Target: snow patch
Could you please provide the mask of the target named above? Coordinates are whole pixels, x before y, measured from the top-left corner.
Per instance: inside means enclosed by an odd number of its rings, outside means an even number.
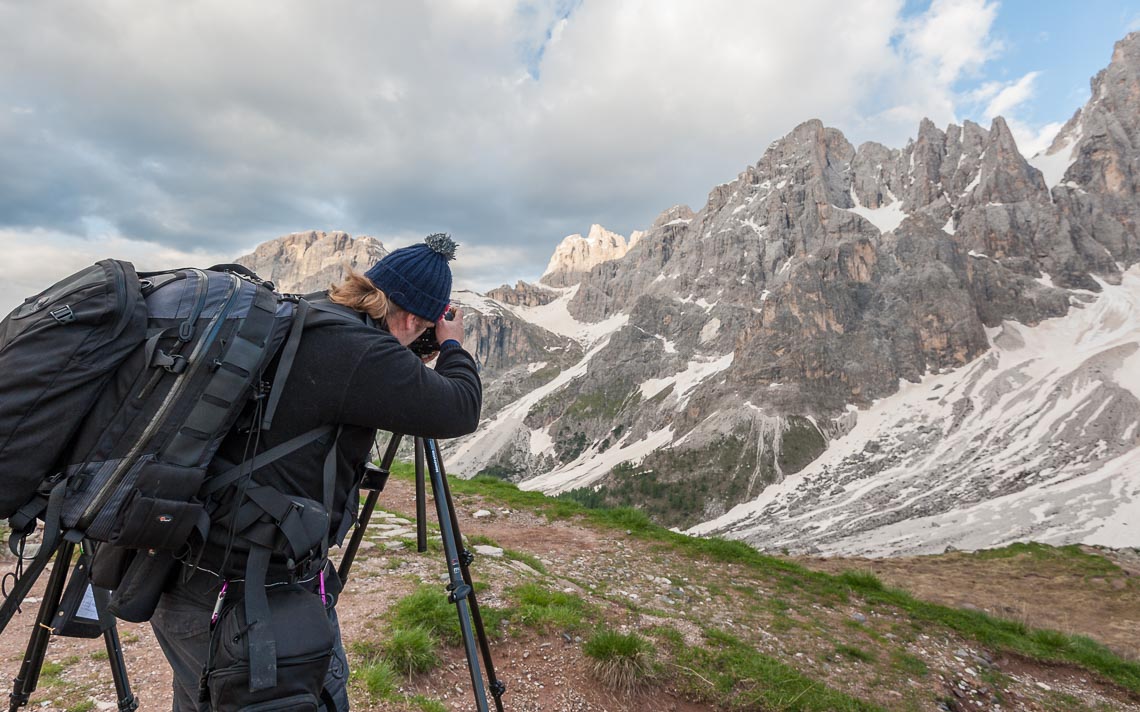
[[[572,287],[551,290],[562,293],[559,298],[547,304],[535,307],[504,305],[499,305],[525,321],[527,321],[554,333],[573,339],[587,348],[625,326],[629,319],[628,314],[619,314],[597,323],[580,322],[569,313],[568,305],[578,291],[580,284]]]
[[[1051,189],[1061,184],[1067,171],[1073,164],[1079,155],[1079,147],[1083,134],[1083,122],[1078,120],[1074,134],[1056,146],[1055,150],[1047,150],[1038,153],[1029,159],[1028,163],[1039,170],[1043,175],[1047,188]],[[1079,187],[1074,183],[1072,187]]]
[[[850,194],[855,207],[847,210],[862,217],[870,222],[883,233],[891,232],[898,227],[907,215],[903,210],[901,201],[897,199],[889,189],[885,190],[890,202],[883,206],[873,209],[862,206],[852,186]]]
[[[554,452],[554,442],[548,427],[531,431],[529,443],[531,454],[537,456]]]
[[[567,490],[586,486],[605,476],[616,466],[623,463],[628,463],[636,466],[648,455],[657,450],[668,446],[674,436],[671,426],[648,433],[643,439],[628,443],[624,437],[619,443],[600,453],[590,449],[575,460],[549,472],[524,481],[519,484],[520,489],[530,491],[538,490],[548,494],[556,494]]]
[[[452,301],[456,306],[463,308],[469,308],[485,315],[502,313],[503,310],[507,308],[504,304],[485,296],[469,290],[457,290],[453,292]]]

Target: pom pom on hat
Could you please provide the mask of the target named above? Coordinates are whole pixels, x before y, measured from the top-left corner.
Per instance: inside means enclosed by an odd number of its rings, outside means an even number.
[[[454,260],[457,245],[447,233],[435,233],[428,236],[424,241],[430,249],[442,255],[449,261]]]
[[[433,322],[442,317],[450,301],[452,277],[448,262],[454,259],[457,245],[447,233],[435,233],[427,237],[423,243],[398,249],[388,254],[366,272],[365,276],[393,302],[410,313]]]

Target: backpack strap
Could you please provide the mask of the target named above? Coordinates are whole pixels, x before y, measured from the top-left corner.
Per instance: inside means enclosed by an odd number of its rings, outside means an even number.
[[[275,687],[277,683],[276,654],[276,642],[271,632],[271,618],[265,586],[267,573],[271,555],[271,549],[261,546],[252,546],[249,552],[247,562],[244,589],[244,601],[248,632],[248,643],[250,674],[250,693]]]
[[[374,326],[374,322],[366,315],[341,305],[323,299],[323,293],[316,294],[298,298],[291,325],[289,336],[285,344],[270,391],[269,399],[261,423],[261,430],[270,430],[285,384],[290,373],[305,329],[332,323],[358,323],[362,321],[370,326]],[[310,296],[317,296],[319,301],[311,299]]]
[[[203,497],[215,494],[236,481],[245,474],[261,468],[333,432],[334,428],[330,425],[314,428],[251,458],[208,480],[203,487],[202,493]]]
[[[305,322],[310,310],[310,304],[307,300],[301,299],[294,310],[289,336],[285,344],[270,391],[269,398],[260,426],[262,430],[269,430],[284,389],[284,385],[292,368],[301,339]]]
[[[258,370],[266,355],[266,349],[274,327],[277,303],[275,295],[266,289],[256,288],[251,308],[220,358],[211,365],[213,374],[182,425],[164,448],[159,459],[164,462],[194,467],[200,464],[208,449],[216,440],[234,406],[235,399],[245,397],[250,380]]]
[[[273,550],[263,542],[251,542],[245,570],[244,602],[248,626],[248,641],[251,693],[277,686],[276,643],[272,635],[270,613],[266,591],[266,578]],[[294,554],[300,554],[308,539],[300,524],[296,508],[288,498],[267,487],[255,487],[246,492],[252,504],[275,520],[274,526],[284,534]],[[324,463],[322,480],[323,503],[326,513],[331,511],[334,491],[337,459],[337,443],[340,433],[339,427]],[[317,557],[322,570],[328,549],[329,536],[327,526],[322,534],[321,547]]]

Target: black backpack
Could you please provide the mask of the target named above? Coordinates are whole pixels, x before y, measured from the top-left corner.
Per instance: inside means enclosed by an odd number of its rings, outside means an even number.
[[[132,264],[106,259],[67,278],[38,295],[29,298],[0,323],[0,518],[8,518],[29,501],[48,477],[54,474],[80,424],[122,361],[146,339],[146,308]]]
[[[13,530],[21,533],[38,516],[58,516],[60,528],[81,531],[87,539],[127,546],[169,549],[186,540],[196,525],[204,525],[202,503],[194,501],[211,459],[288,331],[294,306],[264,285],[233,273],[192,269],[137,275],[129,263],[106,259],[31,298],[0,323],[0,420],[5,438],[0,451],[0,481],[4,486],[0,516],[9,516]]]
[[[293,577],[321,569],[327,556],[337,433],[332,426],[318,427],[224,472],[207,471],[217,449],[242,413],[256,413],[252,427],[268,429],[304,329],[324,324],[364,319],[347,308],[279,294],[241,266],[137,274],[129,263],[105,259],[29,299],[0,324],[0,517],[9,516],[13,549],[22,559],[23,541],[42,518],[45,537],[28,575],[17,582],[0,612],[1,631],[53,552],[60,536],[96,543],[92,580],[98,587],[114,589],[108,609],[123,620],[147,621],[177,560],[214,554],[206,543],[211,522],[225,521],[246,582],[244,602],[254,620],[269,620],[264,587],[271,553],[287,556]],[[267,486],[249,486],[249,475],[256,469],[323,437],[329,449],[323,476],[323,501],[304,500]],[[272,632],[254,624],[250,631],[251,689],[265,689],[276,685]],[[267,366],[281,352],[271,383],[264,381]]]

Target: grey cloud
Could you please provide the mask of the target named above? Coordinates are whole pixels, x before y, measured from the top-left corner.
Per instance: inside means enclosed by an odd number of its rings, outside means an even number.
[[[703,4],[648,2],[377,3],[276,1],[234,3],[211,0],[161,4],[138,1],[21,3],[0,1],[0,178],[0,229],[46,228],[84,236],[95,225],[108,225],[124,237],[181,249],[240,250],[276,235],[303,229],[340,229],[382,237],[412,235],[443,229],[484,250],[503,245],[518,276],[539,275],[559,238],[598,222],[627,235],[676,202],[702,205],[708,190],[758,159],[769,142],[805,119],[819,116],[843,129],[866,126],[864,117],[883,109],[860,105],[867,93],[895,94],[882,84],[903,66],[891,44],[901,2],[742,3],[712,0]],[[927,105],[946,98],[942,87],[924,94]]]

